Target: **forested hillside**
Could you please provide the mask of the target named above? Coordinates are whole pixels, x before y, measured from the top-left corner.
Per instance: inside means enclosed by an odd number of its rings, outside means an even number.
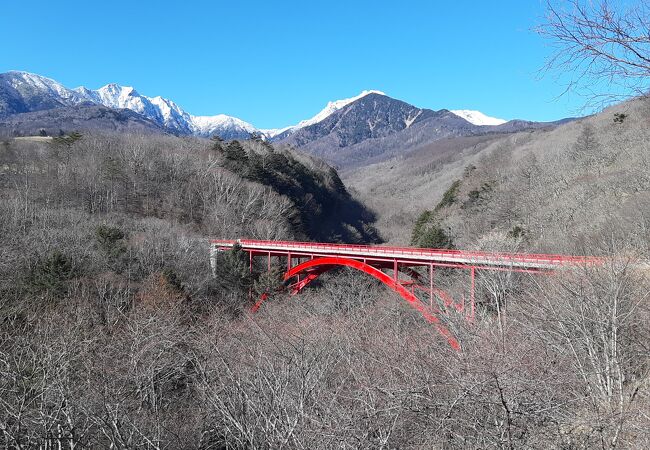
[[[140,115],[129,110],[116,110],[94,105],[79,105],[74,107],[62,107],[41,111],[19,113],[7,116],[0,116],[0,137],[32,136],[37,135],[59,136],[76,130],[100,132],[120,132],[146,134],[166,134],[163,129],[155,123]]]
[[[209,270],[207,242],[209,238],[242,238],[372,242],[378,239],[371,224],[373,217],[361,204],[350,197],[335,171],[327,166],[303,156],[277,150],[262,141],[230,142],[138,135],[88,135],[73,134],[48,141],[10,140],[0,144],[0,228],[3,243],[1,291],[4,299],[21,300],[32,297],[64,296],[71,285],[105,276],[137,293],[147,278],[164,274],[193,299],[217,304],[233,295],[227,285],[217,292]],[[11,314],[15,305],[12,300],[6,313]],[[247,299],[238,299],[240,308]]]
[[[569,221],[582,252],[604,254],[610,259],[601,267],[586,267],[541,277],[479,271],[476,282],[477,318],[470,324],[453,307],[436,312],[461,342],[462,352],[452,351],[430,325],[392,293],[366,277],[344,271],[323,276],[321,283],[297,298],[278,291],[280,268],[248,270],[248,262],[236,251],[220,255],[215,278],[209,270],[206,240],[210,236],[278,239],[376,240],[371,214],[348,194],[335,171],[302,155],[275,149],[261,141],[211,141],[166,137],[71,134],[51,141],[5,140],[1,150],[0,385],[2,444],[10,448],[43,446],[177,448],[450,448],[645,447],[650,441],[648,421],[649,282],[640,261],[645,249],[639,242],[642,221],[633,219],[606,236],[591,224],[607,223],[590,208],[591,221]],[[414,192],[413,218],[403,217],[402,235],[420,245],[471,246],[494,250],[549,248],[556,224],[542,213],[547,207],[559,215],[563,202],[582,197],[556,189],[556,183],[586,189],[631,163],[642,167],[645,155],[636,109],[628,107],[551,132],[472,138],[442,148],[428,165],[387,166],[382,170],[410,172],[441,188],[438,195]],[[524,152],[546,143],[557,152],[537,155],[539,204],[521,184],[531,160]],[[467,295],[467,273],[438,270],[435,283],[458,300]],[[591,195],[599,205],[619,189],[643,197],[643,176],[636,175]],[[578,151],[597,142],[606,151],[611,139],[626,143],[624,157],[597,159]],[[385,210],[399,211],[407,203],[385,190],[377,212],[383,227]],[[273,296],[256,315],[248,313],[249,293],[271,292]],[[383,174],[375,187],[403,193],[411,188]],[[502,220],[505,201],[530,206]]]
[[[646,100],[639,100],[608,109],[598,115],[569,124],[552,131],[524,136],[511,136],[494,143],[474,162],[467,165],[459,178],[453,202],[438,215],[456,236],[459,246],[473,246],[487,235],[513,236],[521,240],[521,245],[537,251],[582,253],[590,242],[607,242],[617,248],[629,246],[647,255],[649,250],[650,200],[650,164],[647,123],[650,112],[650,103]]]
[[[485,235],[517,236],[526,249],[543,252],[581,252],[583,242],[616,237],[624,239],[641,251],[647,252],[649,216],[648,192],[650,188],[647,121],[650,116],[650,102],[646,99],[624,103],[608,109],[597,115],[572,122],[551,130],[539,130],[508,135],[457,139],[421,148],[405,157],[372,166],[347,175],[346,181],[379,212],[380,227],[389,241],[408,242],[411,236],[400,232],[406,221],[412,226],[424,211],[435,211],[431,218],[448,230],[459,248],[475,247]]]
[[[0,142],[0,397],[2,405],[0,443],[11,448],[23,448],[54,441],[102,447],[130,447],[153,438],[144,422],[160,413],[176,423],[177,431],[167,430],[172,424],[156,423],[156,439],[179,443],[182,416],[199,386],[188,379],[197,375],[203,362],[196,360],[182,335],[202,330],[204,340],[219,322],[226,329],[247,326],[242,314],[251,304],[250,290],[255,296],[280,282],[276,277],[249,273],[248,264],[235,253],[222,256],[214,278],[209,265],[209,237],[373,242],[379,239],[372,227],[373,215],[349,195],[334,169],[306,156],[279,150],[260,140],[238,142],[144,135],[75,133],[55,138],[8,140]],[[204,438],[210,448],[223,440],[222,431],[197,419],[187,447],[195,449]],[[164,366],[146,367],[155,360]]]

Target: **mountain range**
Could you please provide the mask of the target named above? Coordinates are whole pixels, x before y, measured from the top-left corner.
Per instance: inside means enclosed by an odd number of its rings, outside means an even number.
[[[196,116],[188,113],[173,101],[160,96],[150,97],[142,95],[132,87],[109,84],[95,90],[82,87],[71,89],[54,80],[28,72],[13,71],[0,74],[0,131],[15,135],[34,133],[38,129],[48,133],[78,129],[134,130],[206,137],[217,135],[223,139],[245,139],[256,133],[265,139],[301,148],[336,164],[344,165],[352,161],[362,163],[369,158],[381,158],[435,140],[453,137],[520,131],[524,129],[552,126],[557,123],[542,123],[517,120],[511,121],[490,117],[476,110],[435,110],[419,108],[375,90],[364,91],[354,97],[330,102],[318,114],[295,125],[277,129],[260,129],[238,118],[222,114],[210,116]]]

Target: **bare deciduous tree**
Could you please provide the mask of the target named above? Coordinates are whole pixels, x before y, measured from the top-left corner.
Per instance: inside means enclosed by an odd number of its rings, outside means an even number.
[[[646,95],[650,78],[650,8],[647,1],[642,0],[630,2],[625,6],[622,2],[607,0],[565,0],[561,1],[547,0],[547,19],[535,31],[551,40],[556,52],[548,59],[545,69],[572,74],[566,90],[584,93],[589,99],[590,106],[599,106],[614,100],[636,95]]]

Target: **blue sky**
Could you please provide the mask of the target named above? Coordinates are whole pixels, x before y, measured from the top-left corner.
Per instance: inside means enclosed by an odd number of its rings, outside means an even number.
[[[551,48],[531,30],[545,14],[542,0],[369,1],[364,0],[330,1],[135,1],[20,1],[3,1],[0,12],[0,71],[25,70],[53,78],[71,88],[81,85],[94,89],[111,82],[132,86],[144,95],[169,97],[193,115],[231,114],[262,128],[287,126],[314,115],[329,101],[353,96],[365,89],[376,89],[417,106],[435,109],[478,109],[489,115],[507,119],[553,120],[578,114],[585,99],[574,96],[557,97],[563,92],[563,85],[551,75],[540,79],[538,72]]]

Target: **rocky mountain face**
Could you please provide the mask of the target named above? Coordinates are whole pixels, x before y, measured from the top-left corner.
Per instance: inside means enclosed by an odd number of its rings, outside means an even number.
[[[409,147],[439,139],[458,136],[463,136],[482,133],[482,127],[476,126],[447,110],[436,111],[419,108],[387,96],[373,93],[365,96],[335,112],[322,121],[296,131],[281,139],[282,143],[300,148],[343,167],[361,163],[369,159],[381,159],[383,155],[388,156],[392,149]]]
[[[50,136],[56,136],[76,130],[87,130],[162,134],[166,131],[156,123],[141,115],[127,109],[116,110],[102,106],[89,104],[80,104],[76,106],[65,106],[57,108],[9,115],[0,118],[0,137],[29,136],[44,133]]]
[[[419,108],[381,94],[371,93],[349,104],[318,122],[295,131],[285,138],[285,142],[301,147],[324,139],[338,147],[345,147],[353,145],[367,139],[374,139],[384,137],[407,128],[414,124],[444,113],[439,113],[429,110]]]
[[[133,87],[124,87],[113,83],[93,91],[82,86],[73,90],[87,101],[115,109],[127,109],[133,111],[178,134],[192,134],[190,116],[172,101],[158,97],[151,98],[141,95]]]
[[[56,108],[81,104],[85,101],[83,97],[53,80],[23,72],[8,72],[0,74],[0,117],[5,117],[13,114],[47,110]]]

